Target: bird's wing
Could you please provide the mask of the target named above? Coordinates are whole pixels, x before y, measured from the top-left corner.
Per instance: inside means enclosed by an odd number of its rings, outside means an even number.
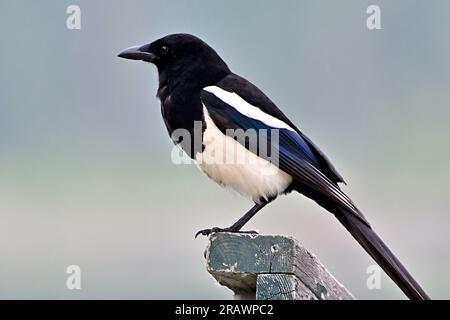
[[[252,105],[256,106],[264,112],[282,121],[287,124],[296,131],[305,142],[320,164],[322,173],[324,173],[332,182],[337,183],[341,182],[345,183],[344,179],[334,167],[330,161],[325,155],[305,134],[301,132],[277,106],[257,87],[247,80],[235,74],[230,74],[218,83],[217,86],[227,91],[235,93]]]
[[[275,164],[282,170],[292,176],[297,183],[307,186],[315,190],[337,204],[345,208],[364,222],[368,224],[364,217],[350,199],[340,189],[338,185],[334,182],[322,171],[323,167],[321,162],[311,145],[291,126],[278,118],[266,113],[261,109],[251,104],[237,94],[216,86],[205,88],[201,94],[201,101],[208,114],[218,128],[225,134],[230,134],[230,130],[242,129],[243,131],[254,130],[258,139],[256,148],[249,146],[243,138],[237,140],[250,151]],[[263,145],[267,146],[263,150],[259,147]],[[272,152],[260,152],[265,149]]]

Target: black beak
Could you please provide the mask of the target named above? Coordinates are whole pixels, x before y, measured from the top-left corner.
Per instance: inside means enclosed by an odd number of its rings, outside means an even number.
[[[149,49],[147,45],[143,46],[136,46],[128,48],[118,54],[118,57],[126,59],[137,60],[141,60],[147,62],[153,63],[157,61],[159,58],[158,56],[152,53],[145,50],[145,49]]]

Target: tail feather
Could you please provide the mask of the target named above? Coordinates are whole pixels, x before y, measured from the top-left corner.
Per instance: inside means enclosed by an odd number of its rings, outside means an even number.
[[[371,227],[344,209],[338,208],[334,210],[329,210],[334,213],[336,217],[368,253],[410,299],[419,300],[429,300],[430,298],[386,245]]]
[[[364,219],[362,214],[355,215],[354,212],[350,212],[346,207],[339,205],[334,201],[313,189],[302,184],[295,184],[294,189],[317,202],[320,205],[335,215],[335,216],[367,252],[389,276],[405,294],[408,298],[416,300],[429,300],[430,298],[391,251],[371,227],[369,223]],[[356,206],[354,209],[360,213]]]

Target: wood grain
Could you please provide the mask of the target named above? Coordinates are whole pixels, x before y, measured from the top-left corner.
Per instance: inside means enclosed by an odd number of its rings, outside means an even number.
[[[253,297],[260,299],[308,300],[313,299],[353,299],[352,295],[333,277],[314,255],[304,248],[292,237],[276,235],[258,235],[231,233],[215,233],[209,237],[209,244],[206,252],[207,270],[219,283],[229,288],[240,297]]]

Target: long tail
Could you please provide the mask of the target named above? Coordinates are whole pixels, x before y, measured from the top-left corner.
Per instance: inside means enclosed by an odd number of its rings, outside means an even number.
[[[416,300],[429,300],[430,298],[386,245],[370,226],[369,226],[353,214],[348,212],[344,209],[336,208],[335,216],[369,254],[409,298]]]
[[[416,300],[429,300],[430,298],[391,251],[387,246],[375,232],[368,223],[353,213],[332,201],[314,190],[303,185],[298,185],[295,189],[301,193],[315,201],[334,215],[378,264],[398,286],[405,294],[408,298]],[[362,213],[360,216],[363,217]]]

